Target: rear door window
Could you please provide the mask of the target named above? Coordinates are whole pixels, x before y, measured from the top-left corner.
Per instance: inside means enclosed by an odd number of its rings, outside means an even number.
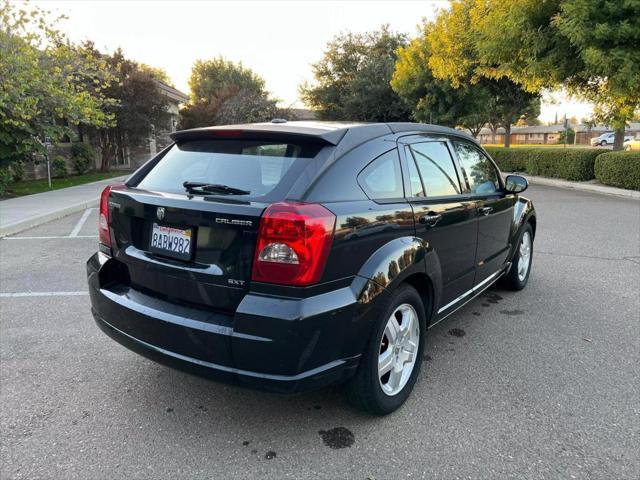
[[[405,156],[407,160],[409,175],[411,189],[410,196],[415,197],[423,197],[425,196],[423,184],[410,148],[407,146],[405,149]]]
[[[424,191],[412,192],[414,196],[423,196],[432,197],[456,195],[461,193],[460,185],[453,160],[448,148],[444,142],[423,142],[413,144],[409,147],[412,153],[412,158],[408,156],[409,170],[411,172],[411,164],[414,160],[424,187]],[[412,172],[412,189],[414,184],[413,178],[414,174]]]
[[[393,149],[378,157],[366,166],[358,176],[358,182],[369,198],[375,200],[398,199],[404,196],[402,177],[397,150]]]
[[[265,196],[278,186],[294,164],[315,157],[321,148],[319,144],[304,144],[249,140],[197,140],[174,145],[167,153],[140,182],[137,187],[145,190],[175,193],[185,193],[183,183],[187,181],[226,185],[248,191],[251,198]]]

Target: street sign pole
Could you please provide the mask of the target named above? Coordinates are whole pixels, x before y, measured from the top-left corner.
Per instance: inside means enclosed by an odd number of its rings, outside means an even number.
[[[52,189],[51,174],[51,169],[50,160],[48,152],[48,146],[47,148],[46,159],[47,163],[47,167],[48,185],[50,191]]]
[[[45,137],[44,141],[45,151],[45,156],[47,163],[47,169],[48,185],[50,191],[52,189],[51,172],[51,165],[49,153],[49,145],[51,145],[51,138],[46,136]]]

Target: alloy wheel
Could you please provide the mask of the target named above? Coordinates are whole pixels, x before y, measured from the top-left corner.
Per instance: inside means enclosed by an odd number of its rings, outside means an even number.
[[[529,269],[531,256],[531,237],[529,232],[525,231],[521,240],[519,248],[518,273],[518,279],[522,282],[524,281],[527,275]]]
[[[397,394],[404,388],[412,374],[416,361],[420,338],[420,324],[416,311],[412,305],[405,303],[397,307],[389,318],[382,336],[380,344],[378,362],[378,376],[381,388],[386,395],[392,396]]]

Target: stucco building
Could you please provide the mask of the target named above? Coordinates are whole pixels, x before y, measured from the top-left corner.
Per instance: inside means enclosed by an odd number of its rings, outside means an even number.
[[[188,95],[160,81],[155,82],[161,94],[167,99],[167,111],[166,122],[160,125],[154,125],[148,138],[137,144],[126,144],[122,150],[118,151],[111,168],[125,170],[136,169],[146,161],[169,144],[171,140],[169,136],[177,127],[180,107],[188,100]],[[69,173],[74,171],[70,162],[72,139],[67,137],[54,146],[49,147],[49,156],[52,160],[56,156],[61,156],[67,159]],[[30,179],[47,178],[47,167],[43,157],[35,161],[25,162],[25,178]],[[91,135],[76,127],[71,127],[75,132],[73,142],[80,141],[91,144],[95,147],[96,143]],[[100,150],[96,147],[95,167],[99,168],[101,161]]]

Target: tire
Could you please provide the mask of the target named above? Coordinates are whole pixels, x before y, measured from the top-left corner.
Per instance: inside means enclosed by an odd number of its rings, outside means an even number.
[[[354,407],[374,415],[386,415],[398,409],[409,396],[419,375],[426,338],[426,317],[424,305],[418,292],[409,284],[402,284],[386,298],[376,311],[380,313],[376,321],[356,374],[346,385],[346,397]],[[410,372],[403,369],[397,372],[403,363],[409,369],[408,353],[410,338],[414,340],[416,330],[418,335],[418,339]],[[389,338],[390,330],[386,328],[394,315],[400,328],[396,336],[397,340],[395,349]],[[378,366],[384,352],[389,352],[386,357],[392,357],[389,363],[394,365],[388,373],[380,376]],[[414,320],[409,320],[414,313]],[[403,337],[407,343],[403,345]],[[394,375],[393,382],[390,375]]]
[[[501,283],[506,289],[518,291],[523,289],[527,284],[531,271],[533,255],[533,249],[534,239],[532,225],[528,222],[523,229],[518,240],[518,246],[514,255],[511,267],[507,274],[502,278]],[[522,275],[520,260],[523,253],[528,250],[522,246],[527,236],[529,240],[528,257],[528,261],[526,261],[526,272]]]
[[[607,146],[608,144],[609,143],[605,140],[603,140],[602,142],[601,140],[600,146]]]

